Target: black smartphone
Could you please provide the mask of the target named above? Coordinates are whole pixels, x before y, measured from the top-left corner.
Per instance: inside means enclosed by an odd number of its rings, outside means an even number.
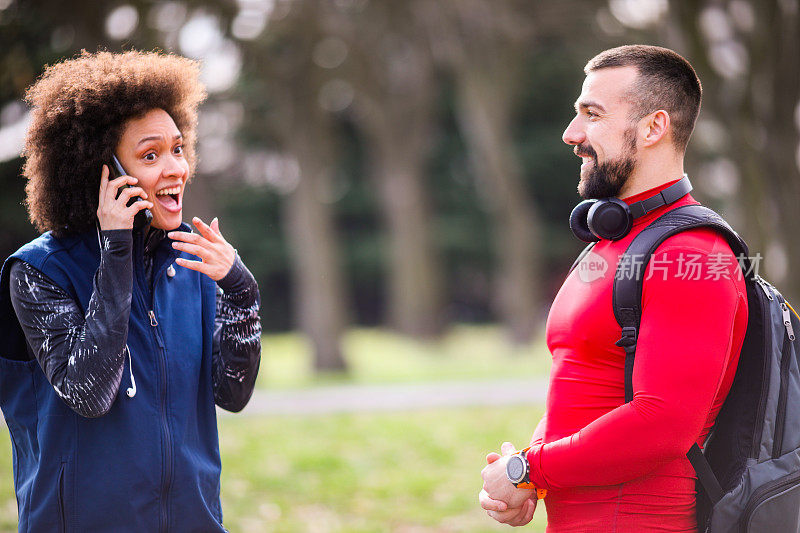
[[[149,225],[152,221],[152,214],[149,209],[142,209],[135,215],[134,222],[134,229],[140,229]],[[113,153],[109,166],[110,172],[110,179],[114,179],[124,175],[129,175],[124,169],[119,161]],[[136,201],[141,201],[141,198],[137,196],[131,199],[128,204],[129,207]],[[117,198],[123,189],[131,186],[130,184],[126,184],[118,190]]]

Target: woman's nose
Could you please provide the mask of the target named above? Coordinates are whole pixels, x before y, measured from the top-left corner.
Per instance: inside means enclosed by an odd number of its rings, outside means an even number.
[[[168,176],[182,176],[186,171],[185,166],[179,158],[175,156],[171,156],[166,159],[164,170],[164,174]]]

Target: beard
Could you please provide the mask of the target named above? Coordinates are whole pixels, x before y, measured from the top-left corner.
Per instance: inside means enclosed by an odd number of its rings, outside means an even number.
[[[596,153],[589,143],[576,146],[575,153],[580,156],[588,156],[592,158],[593,163],[584,177],[582,173],[578,186],[578,193],[584,199],[595,199],[617,197],[623,187],[628,181],[636,166],[636,148],[635,129],[631,128],[625,132],[623,153],[616,159],[598,163]]]

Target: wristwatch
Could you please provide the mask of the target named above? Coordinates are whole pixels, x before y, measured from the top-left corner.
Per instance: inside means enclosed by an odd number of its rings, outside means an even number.
[[[509,480],[515,487],[519,488],[532,489],[534,486],[529,477],[529,464],[527,458],[528,447],[511,456],[507,462],[506,469],[507,476]]]
[[[536,489],[537,499],[543,499],[547,493],[546,489],[537,489],[530,479],[530,470],[527,455],[530,447],[524,449],[509,457],[506,467],[506,471],[508,479],[515,487],[525,489]]]

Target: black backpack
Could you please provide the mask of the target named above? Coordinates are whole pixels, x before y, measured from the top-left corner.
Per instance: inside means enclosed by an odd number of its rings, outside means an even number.
[[[625,402],[633,400],[632,378],[638,330],[640,324],[642,288],[645,270],[651,256],[665,239],[682,231],[702,227],[713,228],[722,234],[739,260],[745,279],[749,313],[748,323],[734,381],[702,451],[696,444],[686,453],[697,475],[697,514],[699,531],[708,533],[739,532],[775,533],[800,532],[800,371],[799,363],[800,346],[794,331],[800,331],[800,321],[778,290],[760,277],[751,263],[747,246],[735,231],[714,211],[699,205],[688,205],[672,209],[652,222],[633,239],[618,265],[613,288],[613,306],[615,317],[622,329],[622,336],[616,344],[625,349]],[[576,265],[591,248],[591,243],[577,260]]]

